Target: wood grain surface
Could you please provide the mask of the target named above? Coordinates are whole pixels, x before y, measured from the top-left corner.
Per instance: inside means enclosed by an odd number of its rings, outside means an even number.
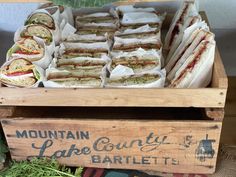
[[[221,129],[221,123],[212,121],[161,121],[139,120],[111,120],[75,119],[77,120],[67,119],[25,119],[8,119],[2,120],[3,129],[9,146],[12,158],[16,160],[23,160],[35,156],[40,157],[44,156],[55,157],[63,164],[71,166],[82,166],[104,168],[113,168],[147,170],[155,170],[164,172],[187,173],[213,173],[215,169]]]

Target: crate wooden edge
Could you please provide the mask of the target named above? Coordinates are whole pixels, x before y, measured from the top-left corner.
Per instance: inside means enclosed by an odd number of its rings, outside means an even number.
[[[113,4],[118,5],[123,5],[133,3],[148,2],[172,2],[177,0],[126,0],[122,1],[123,0],[116,2]],[[0,2],[15,3],[47,3],[52,1],[46,0],[0,0]]]
[[[181,166],[173,167],[175,166],[167,167],[162,165],[149,168],[149,167],[144,165],[140,166],[130,165],[123,165],[117,166],[105,164],[90,164],[85,162],[87,167],[92,167],[114,169],[112,168],[121,169],[151,170],[155,170],[163,172],[176,173],[191,173],[212,174],[215,172],[217,159],[217,155],[219,148],[220,135],[222,126],[222,122],[204,121],[164,121],[126,120],[110,120],[82,119],[78,120],[64,119],[58,119],[54,118],[50,119],[36,119],[32,118],[28,119],[21,118],[17,118],[13,119],[3,119],[1,120],[5,134],[10,129],[16,125],[20,127],[29,127],[32,129],[30,125],[34,126],[34,130],[38,130],[35,126],[39,129],[45,130],[42,126],[44,127],[48,125],[51,129],[55,124],[59,125],[63,125],[63,127],[67,127],[70,125],[74,125],[78,126],[78,124],[83,127],[87,127],[87,125],[92,125],[93,129],[97,129],[94,127],[106,127],[104,130],[105,132],[107,127],[114,129],[122,127],[127,127],[121,130],[126,131],[133,127],[143,130],[143,128],[149,129],[153,129],[153,127],[158,127],[164,130],[166,126],[168,127],[173,126],[173,130],[180,129],[182,133],[188,131],[187,127],[192,127],[191,132],[193,131],[193,134],[197,136],[197,131],[203,131],[211,134],[211,139],[213,135],[217,143],[214,148],[215,152],[214,162],[212,162],[208,165],[196,165],[194,163],[190,165],[182,164]],[[15,151],[21,146],[25,144],[23,140],[21,145],[14,146],[18,140],[15,141],[13,136],[10,134],[6,134],[6,138],[8,142],[10,141],[10,150],[12,154],[13,159],[18,160],[25,160],[25,153],[18,153],[21,151]],[[86,165],[80,162],[80,164],[76,161],[70,160],[64,161],[67,159],[59,159],[59,163],[60,162],[65,165],[71,166]],[[142,133],[137,135],[142,137]],[[112,135],[113,138],[118,135]],[[134,154],[139,155],[136,151]],[[108,153],[112,156],[113,153]],[[27,143],[24,145],[27,146]]]

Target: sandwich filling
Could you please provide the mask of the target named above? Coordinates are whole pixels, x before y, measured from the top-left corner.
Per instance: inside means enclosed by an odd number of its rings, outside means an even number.
[[[21,59],[16,59],[12,61],[9,65],[5,66],[1,69],[1,81],[6,84],[11,85],[23,87],[28,87],[32,86],[40,79],[40,75],[33,64],[29,61],[25,59],[19,58]]]

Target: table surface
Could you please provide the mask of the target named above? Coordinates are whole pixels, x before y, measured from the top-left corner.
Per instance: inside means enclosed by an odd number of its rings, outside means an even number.
[[[226,115],[223,124],[222,134],[221,139],[221,143],[224,144],[236,145],[236,77],[229,77],[229,88],[227,97],[227,101],[226,108],[225,107]]]

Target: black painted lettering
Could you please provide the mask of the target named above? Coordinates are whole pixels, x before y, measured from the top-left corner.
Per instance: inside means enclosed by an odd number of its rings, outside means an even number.
[[[152,157],[150,158],[154,159],[154,164],[157,165],[158,163],[158,157]]]
[[[71,145],[70,149],[69,149],[67,154],[66,157],[71,157],[74,152],[75,155],[79,155],[80,150],[78,148],[77,149],[75,144],[74,144],[72,145]]]
[[[119,150],[129,148],[127,145],[127,142],[123,142],[125,143],[119,143],[116,145],[116,149]]]
[[[122,157],[120,156],[114,156],[114,163],[117,164],[122,164]]]
[[[101,163],[101,157],[98,155],[93,155],[91,156],[92,160],[92,163]]]
[[[130,162],[131,156],[125,156],[126,162],[128,165]]]
[[[136,142],[138,147],[142,147],[143,145],[142,140],[138,140],[140,139],[131,141],[130,146],[130,148],[133,148],[134,145]]]
[[[53,141],[51,140],[46,140],[43,144],[42,146],[38,147],[34,144],[36,143],[32,143],[32,148],[35,149],[39,149],[40,151],[38,156],[40,157],[44,157],[44,154],[46,150],[47,149],[53,145]]]
[[[29,130],[28,134],[29,132],[29,137],[31,138],[35,138],[33,139],[38,138],[38,135],[36,130]]]
[[[179,161],[176,159],[172,159],[172,165],[179,165]]]
[[[141,164],[141,162],[137,161],[136,157],[133,157],[133,164]]]
[[[80,134],[80,138],[84,140],[84,139],[89,140],[89,132],[87,131],[83,132],[85,131],[81,131]],[[78,137],[78,136],[77,135],[77,137]]]
[[[65,133],[67,132],[63,131],[58,131],[59,136],[60,134],[61,139],[64,139],[65,137]]]
[[[114,149],[114,145],[110,143],[110,139],[106,137],[102,137],[98,139],[94,142],[93,147],[93,149],[96,151],[112,151]]]
[[[83,146],[82,151],[84,155],[89,155],[91,153],[91,149],[88,147],[84,147]]]
[[[24,129],[21,133],[19,130],[16,130],[16,137],[19,138],[28,138],[27,131],[25,130]]]
[[[65,153],[66,155],[66,150],[57,150],[59,151],[55,151],[55,153],[51,156],[54,158],[59,158],[66,157]]]
[[[167,165],[168,165],[168,159],[169,161],[170,157],[163,157],[164,161],[164,164]]]
[[[47,137],[47,131],[38,131],[39,137],[40,138],[46,139]]]
[[[154,143],[154,139],[151,143],[151,141],[154,137],[153,138],[154,133],[152,132],[147,136],[146,141],[147,144],[151,144]]]
[[[48,131],[48,135],[50,139],[58,139],[58,136],[57,131]]]
[[[150,157],[142,157],[142,164],[148,165],[151,164],[150,161]]]
[[[71,131],[68,131],[67,134],[66,139],[75,139],[75,137]]]
[[[112,161],[109,156],[105,156],[103,159],[102,163],[105,163],[112,164]]]

